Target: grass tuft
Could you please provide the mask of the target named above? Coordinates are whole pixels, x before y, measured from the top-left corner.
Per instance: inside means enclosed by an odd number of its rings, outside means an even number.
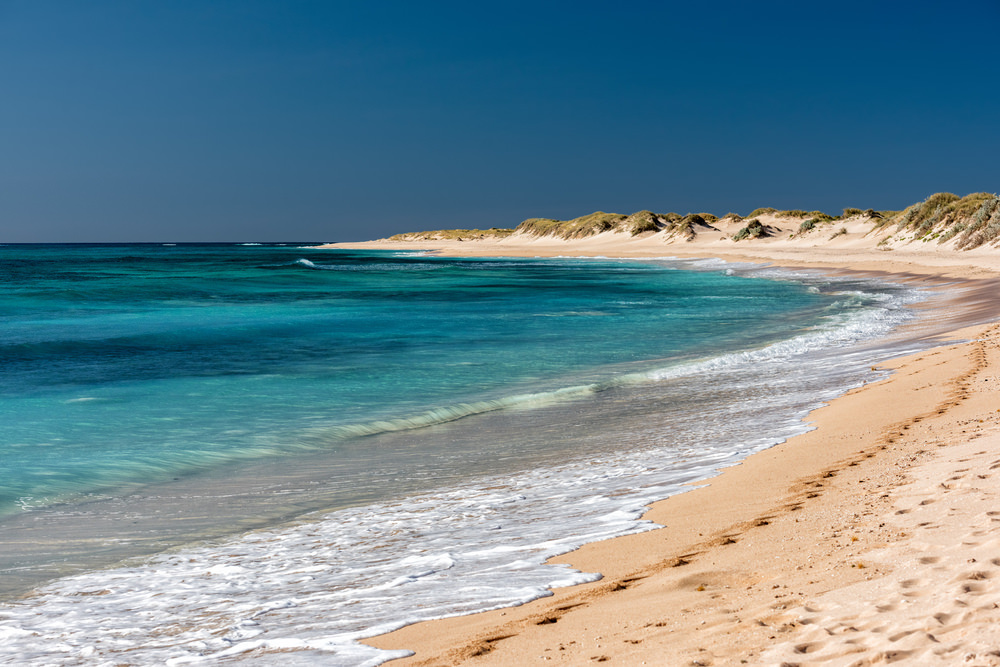
[[[607,213],[599,211],[567,221],[561,221],[544,218],[534,218],[523,221],[517,228],[518,231],[536,236],[558,236],[565,239],[581,238],[597,234],[617,228],[619,224],[628,217],[622,214]]]

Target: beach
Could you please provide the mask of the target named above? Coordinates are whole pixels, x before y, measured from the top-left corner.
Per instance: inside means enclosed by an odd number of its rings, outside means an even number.
[[[372,665],[403,655],[359,644],[360,640],[426,620],[516,606],[550,594],[550,589],[597,581],[602,574],[545,562],[585,544],[657,528],[644,514],[648,506],[809,428],[802,418],[829,399],[888,374],[869,367],[932,343],[896,332],[921,318],[907,304],[930,303],[928,284],[709,260],[565,258],[447,258],[423,252],[329,250],[298,244],[36,245],[5,250],[5,393],[0,402],[6,428],[0,436],[0,519],[5,547],[0,553],[0,663],[77,665],[95,661],[177,665],[215,660]]]
[[[988,622],[992,578],[989,446],[977,446],[994,424],[996,273],[988,253],[876,251],[846,233],[831,250],[776,240],[739,245],[724,237],[691,243],[610,234],[595,238],[376,243],[330,249],[289,244],[49,246],[15,249],[7,303],[15,317],[8,328],[5,454],[0,663],[75,665],[98,661],[177,665],[206,662],[373,665],[400,658],[415,664],[490,663],[799,664],[832,656],[844,663],[899,656],[990,656],[978,624]],[[910,633],[929,618],[939,626]]]
[[[892,376],[851,391],[809,415],[814,430],[752,456],[698,488],[655,504],[645,516],[665,528],[591,544],[556,560],[604,577],[597,582],[553,590],[553,595],[519,607],[413,625],[367,642],[382,648],[413,650],[416,654],[393,665],[592,663],[631,665],[816,664],[1000,664],[1000,557],[1000,515],[995,511],[1000,465],[1000,328],[995,324],[998,259],[987,250],[963,253],[925,247],[881,251],[860,232],[823,247],[781,240],[740,247],[721,238],[693,244],[669,244],[611,234],[570,241],[548,238],[475,241],[375,242],[352,247],[419,249],[457,255],[709,257],[842,272],[884,272],[902,280],[947,282],[949,298],[965,300],[963,312],[978,324],[948,316],[959,309],[938,301],[933,318],[953,341],[888,363]]]
[[[1000,22],[1000,1],[949,7],[774,5],[741,2],[593,4],[166,2],[107,7],[102,3],[0,3],[6,124],[0,267],[0,666],[478,667],[535,665],[1000,665],[1000,207],[994,45],[968,29]]]

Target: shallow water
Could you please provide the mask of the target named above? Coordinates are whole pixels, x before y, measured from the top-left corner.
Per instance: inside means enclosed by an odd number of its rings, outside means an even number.
[[[910,319],[919,291],[878,281],[770,271],[711,262],[582,260],[456,260],[392,253],[348,253],[283,246],[63,247],[19,247],[3,258],[10,289],[3,302],[5,383],[0,398],[5,497],[3,578],[9,592],[59,576],[24,601],[0,607],[0,657],[49,665],[94,661],[183,662],[226,658],[274,664],[307,664],[321,654],[327,664],[374,664],[389,656],[353,641],[415,620],[516,603],[544,595],[548,587],[597,577],[543,564],[545,558],[595,539],[653,528],[638,518],[648,503],[806,428],[800,419],[812,408],[852,386],[877,378],[870,364],[925,342],[885,343],[885,336]],[[107,570],[118,559],[161,554]]]

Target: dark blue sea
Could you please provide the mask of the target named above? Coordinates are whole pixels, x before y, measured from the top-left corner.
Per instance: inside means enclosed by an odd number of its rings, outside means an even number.
[[[377,664],[394,655],[361,646],[355,640],[418,620],[525,602],[554,587],[598,578],[543,561],[591,540],[656,528],[640,518],[646,505],[807,428],[807,412],[851,387],[879,378],[871,365],[904,349],[886,340],[910,319],[922,293],[899,283],[704,261],[585,259],[460,259],[405,252],[328,250],[293,244],[0,245],[0,595],[0,661],[56,665],[117,663],[182,664],[226,660],[264,664]]]

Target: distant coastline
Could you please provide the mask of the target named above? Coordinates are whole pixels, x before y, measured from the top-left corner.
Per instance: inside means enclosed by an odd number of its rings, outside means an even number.
[[[817,211],[759,208],[744,216],[734,213],[718,216],[710,213],[664,214],[643,210],[629,215],[599,211],[570,220],[529,218],[514,228],[456,229],[402,233],[377,241],[381,243],[468,242],[472,241],[510,245],[555,240],[580,242],[599,237],[604,241],[641,241],[643,245],[708,245],[737,248],[761,245],[807,247],[864,248],[888,251],[926,246],[956,251],[995,248],[1000,242],[1000,198],[994,194],[979,192],[960,197],[951,193],[937,193],[900,211],[847,208],[839,216]]]

